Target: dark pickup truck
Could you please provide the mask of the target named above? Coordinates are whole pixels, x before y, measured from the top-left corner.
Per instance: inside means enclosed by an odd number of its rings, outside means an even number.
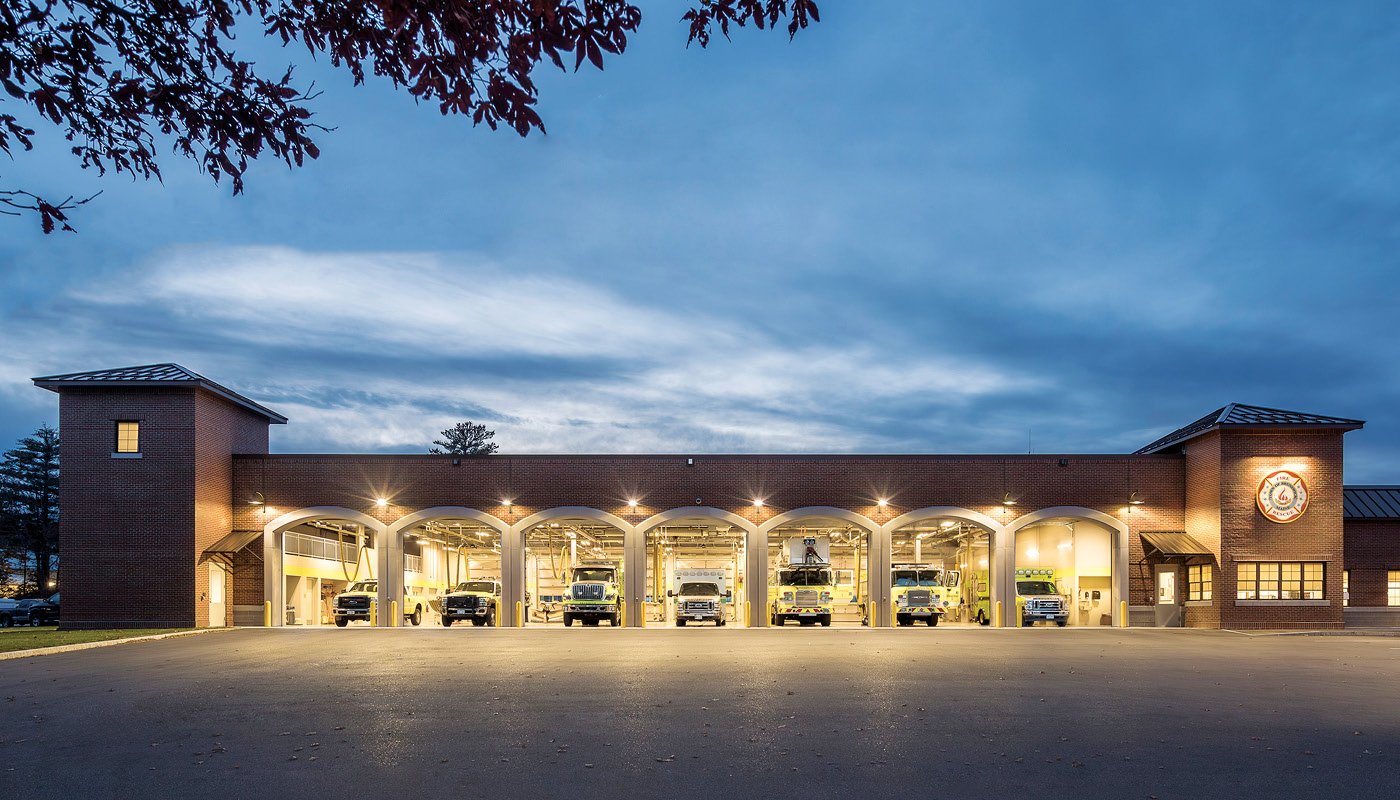
[[[22,625],[36,627],[47,624],[57,624],[60,616],[59,594],[55,594],[47,599],[28,599],[18,601],[12,608],[0,609],[0,627],[8,627]]]

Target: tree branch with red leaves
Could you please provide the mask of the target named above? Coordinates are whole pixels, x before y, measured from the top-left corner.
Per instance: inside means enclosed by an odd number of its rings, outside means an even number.
[[[442,114],[459,114],[495,130],[503,125],[523,137],[535,130],[545,133],[533,71],[545,60],[562,70],[579,70],[585,62],[602,71],[607,56],[621,55],[643,19],[641,9],[625,0],[97,0],[0,0],[0,151],[11,158],[32,148],[37,132],[7,108],[11,107],[60,134],[83,168],[160,180],[158,138],[217,182],[227,178],[233,194],[241,194],[249,161],[267,155],[297,167],[320,154],[312,136],[330,130],[313,121],[314,86],[297,87],[292,66],[278,75],[265,75],[234,51],[234,26],[254,19],[269,38],[328,57],[333,65],[349,70],[357,86],[376,74],[420,100],[435,102]],[[683,14],[691,42],[707,48],[715,30],[727,39],[732,28],[773,29],[784,21],[790,38],[820,17],[814,0],[702,0]],[[72,230],[67,213],[93,199],[50,201],[29,190],[0,188],[0,215],[38,215],[43,231]]]

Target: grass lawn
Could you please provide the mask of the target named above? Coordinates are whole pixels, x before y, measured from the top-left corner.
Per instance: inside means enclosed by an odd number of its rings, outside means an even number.
[[[188,630],[179,628],[153,629],[127,629],[60,631],[51,626],[35,628],[22,628],[0,629],[0,652],[5,652],[111,640]]]

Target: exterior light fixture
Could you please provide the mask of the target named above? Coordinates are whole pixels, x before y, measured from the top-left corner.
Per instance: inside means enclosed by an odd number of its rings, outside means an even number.
[[[261,506],[265,505],[265,496],[260,492],[254,492],[252,496],[248,501],[249,505],[257,506]]]
[[[756,498],[753,501],[753,505],[755,509],[760,509],[764,507],[764,500]]]
[[[1129,498],[1129,505],[1134,506],[1138,506],[1142,505],[1146,502],[1139,496],[1137,492],[1131,492]]]
[[[388,504],[388,499],[380,497],[375,500],[375,505],[380,508],[385,508]]]
[[[629,509],[635,510],[638,506],[638,501],[635,499],[629,499],[627,502]]]
[[[513,501],[504,498],[501,502],[503,506],[508,509],[513,506]]]
[[[888,498],[878,498],[877,503],[878,507],[882,509],[887,508],[888,504]]]
[[[1016,506],[1016,500],[1009,492],[1005,492],[1001,502],[1002,505],[1007,507]]]

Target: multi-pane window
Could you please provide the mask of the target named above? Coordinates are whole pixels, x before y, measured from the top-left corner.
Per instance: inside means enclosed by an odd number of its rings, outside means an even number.
[[[1400,606],[1400,570],[1391,570],[1387,572],[1387,605],[1392,606]]]
[[[1188,601],[1207,601],[1212,599],[1212,583],[1213,579],[1212,566],[1208,565],[1196,565],[1188,566]]]
[[[1324,599],[1324,563],[1318,562],[1238,562],[1237,567],[1237,600],[1301,600]]]
[[[117,421],[116,426],[116,446],[115,451],[119,453],[140,453],[139,438],[139,421]]]

